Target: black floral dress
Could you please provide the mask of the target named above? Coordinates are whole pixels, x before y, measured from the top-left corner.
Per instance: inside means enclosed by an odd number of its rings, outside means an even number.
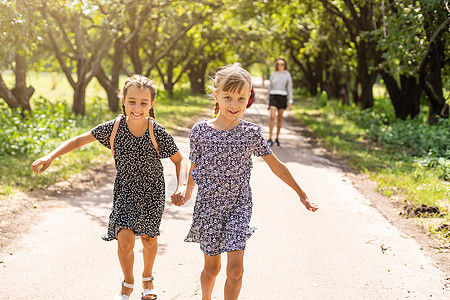
[[[117,238],[118,231],[124,228],[133,230],[137,236],[145,235],[152,237],[161,235],[159,229],[165,202],[165,185],[162,165],[160,159],[167,158],[177,153],[178,149],[172,137],[163,126],[154,121],[153,131],[159,150],[159,156],[152,144],[148,129],[142,137],[135,137],[129,130],[126,122],[126,118],[122,118],[117,131],[114,144],[114,158],[117,171],[113,193],[113,205],[109,220],[108,232],[102,237],[106,242]],[[91,131],[94,137],[105,147],[110,148],[110,139],[114,124],[114,119],[94,127]]]
[[[273,153],[262,135],[261,129],[258,125],[242,120],[233,130],[220,130],[212,128],[204,121],[194,124],[190,134],[190,160],[198,166],[192,172],[193,178],[198,186],[198,192],[195,204],[191,228],[185,240],[187,242],[197,242],[204,253],[211,256],[226,252],[245,249],[246,241],[253,233],[255,229],[249,226],[252,212],[252,200],[250,184],[250,178],[252,166],[252,155],[261,156],[266,156]]]

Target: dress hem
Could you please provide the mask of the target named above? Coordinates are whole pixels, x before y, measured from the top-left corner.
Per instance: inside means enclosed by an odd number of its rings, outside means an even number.
[[[136,237],[137,236],[147,236],[151,238],[153,238],[159,236],[160,236],[160,232],[156,232],[156,233],[153,232],[150,234],[145,233],[141,232],[136,232],[133,228],[129,227],[125,227],[116,226],[116,231],[115,235],[111,235],[108,233],[104,234],[102,237],[102,238],[104,241],[108,241],[117,240],[117,238],[118,234],[121,229],[128,229],[133,231]]]

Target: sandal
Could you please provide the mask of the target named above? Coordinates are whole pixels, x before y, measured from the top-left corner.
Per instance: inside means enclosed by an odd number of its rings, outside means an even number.
[[[115,295],[114,300],[129,300],[129,295],[126,295],[119,293]],[[127,288],[132,289],[134,288],[134,284],[129,284],[124,281],[122,282],[122,286],[123,286]]]
[[[141,300],[156,300],[157,298],[157,290],[155,289],[144,289],[143,293],[142,294]],[[154,279],[154,277],[152,276],[148,277],[144,277],[143,276],[142,281],[153,281]]]

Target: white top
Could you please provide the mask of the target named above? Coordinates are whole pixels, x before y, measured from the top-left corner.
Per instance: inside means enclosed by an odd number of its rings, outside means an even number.
[[[282,71],[278,71],[271,73],[269,80],[270,80],[269,87],[268,86],[269,94],[270,95],[280,95],[287,96],[288,102],[289,104],[293,103],[293,99],[292,80],[290,73],[286,70]]]

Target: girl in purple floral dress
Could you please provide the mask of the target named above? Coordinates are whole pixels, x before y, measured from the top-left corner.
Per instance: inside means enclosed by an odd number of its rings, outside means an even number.
[[[199,243],[205,257],[205,265],[201,275],[202,299],[210,299],[216,278],[220,270],[220,253],[228,252],[227,275],[224,291],[224,299],[238,299],[242,283],[244,253],[246,242],[255,229],[249,227],[252,211],[252,201],[250,183],[252,164],[251,155],[261,156],[276,175],[297,192],[302,203],[310,211],[317,211],[317,206],[309,201],[305,193],[299,186],[284,164],[277,159],[263,137],[260,126],[240,119],[246,107],[252,87],[250,74],[242,68],[234,65],[219,68],[216,72],[213,84],[214,97],[216,104],[216,118],[195,124],[190,134],[190,151],[191,169],[186,189],[180,193],[185,197],[179,204],[185,203],[191,196],[195,183],[199,187],[194,209],[192,225],[185,241]]]

